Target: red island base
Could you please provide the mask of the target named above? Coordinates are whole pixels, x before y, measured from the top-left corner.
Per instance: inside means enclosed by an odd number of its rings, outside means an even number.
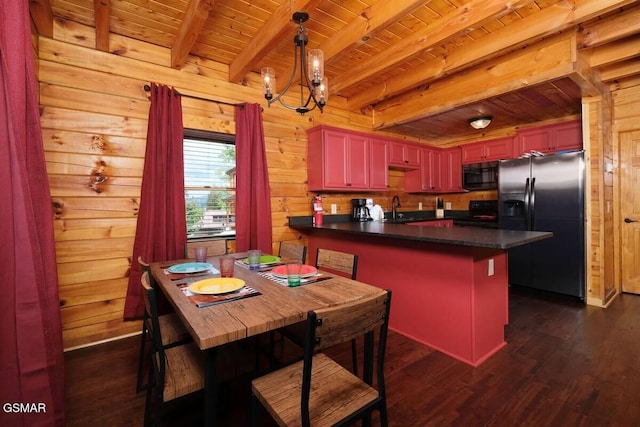
[[[392,291],[390,327],[393,330],[475,367],[506,345],[504,338],[504,327],[508,322],[508,289],[507,256],[506,250],[365,236],[359,236],[322,232],[309,233],[309,263],[314,263],[317,247],[358,254],[357,280]]]

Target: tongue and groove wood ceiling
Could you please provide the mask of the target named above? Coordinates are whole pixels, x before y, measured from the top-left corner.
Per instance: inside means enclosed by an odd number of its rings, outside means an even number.
[[[331,97],[341,96],[350,112],[371,116],[372,129],[386,130],[435,141],[442,138],[465,137],[478,133],[466,124],[470,117],[487,114],[494,116],[493,130],[581,114],[581,97],[598,96],[611,87],[640,74],[640,2],[607,0],[516,0],[506,1],[484,0],[59,0],[30,0],[32,18],[39,34],[50,37],[52,19],[70,20],[96,28],[96,48],[107,51],[109,32],[172,49],[172,67],[180,69],[189,54],[226,64],[229,68],[229,81],[241,83],[249,72],[259,73],[263,65],[275,68],[280,89],[290,76],[293,62],[293,38],[298,27],[291,20],[292,13],[299,10],[308,12],[311,18],[304,24],[309,32],[308,48],[322,48],[325,55],[325,72],[329,79]]]

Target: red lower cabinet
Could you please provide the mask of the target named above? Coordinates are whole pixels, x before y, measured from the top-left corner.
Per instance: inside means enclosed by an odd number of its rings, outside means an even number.
[[[309,253],[313,255],[318,247],[358,254],[358,280],[393,292],[390,325],[391,329],[472,366],[478,366],[506,345],[503,329],[508,322],[508,280],[506,251],[486,248],[415,241],[411,242],[384,237],[364,236],[349,238],[332,233],[317,232],[309,236]]]

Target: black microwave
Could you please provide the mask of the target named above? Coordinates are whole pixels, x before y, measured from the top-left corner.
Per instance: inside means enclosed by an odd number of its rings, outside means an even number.
[[[485,162],[483,163],[476,163],[463,165],[463,188],[470,191],[477,190],[483,190],[498,189],[498,162]]]

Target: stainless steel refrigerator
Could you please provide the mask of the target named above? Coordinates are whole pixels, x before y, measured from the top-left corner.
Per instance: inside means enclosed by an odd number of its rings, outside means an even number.
[[[584,301],[585,295],[584,188],[584,153],[580,151],[539,157],[534,157],[500,161],[498,173],[499,203],[499,228],[504,229],[540,231],[550,231],[554,234],[552,238],[508,250],[508,260],[509,284],[522,286],[574,296]]]

